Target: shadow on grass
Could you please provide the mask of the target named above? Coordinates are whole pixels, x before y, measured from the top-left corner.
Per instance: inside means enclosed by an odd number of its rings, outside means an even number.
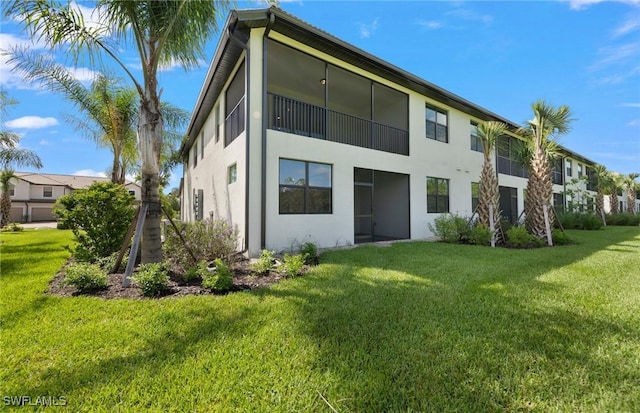
[[[582,244],[551,249],[518,251],[426,243],[399,243],[387,248],[372,246],[324,254],[321,266],[307,277],[272,288],[247,293],[254,299],[276,298],[293,309],[292,313],[281,315],[283,341],[292,332],[311,338],[314,358],[305,365],[307,373],[299,376],[300,386],[319,391],[338,411],[411,411],[590,410],[604,394],[614,400],[604,400],[604,406],[628,410],[639,402],[637,349],[640,338],[640,326],[581,310],[561,306],[565,286],[540,279],[542,275],[585,258],[609,246],[630,242],[639,233],[620,231],[601,237],[582,235]],[[89,358],[83,365],[58,363],[40,373],[39,384],[23,390],[25,394],[66,394],[81,388],[98,390],[116,384],[121,388],[142,372],[149,375],[186,362],[196,348],[211,343],[215,346],[231,345],[244,336],[258,336],[266,317],[247,303],[220,313],[216,298],[197,301],[200,306],[173,311],[161,307],[155,316],[140,316],[140,333],[129,330],[109,345],[126,345],[126,339],[143,341],[136,353],[119,356]],[[256,376],[247,377],[243,388],[228,388],[228,392],[244,392],[253,383],[277,379],[248,372]],[[274,349],[255,346],[249,360],[256,372],[261,369],[257,355]],[[217,380],[216,366],[198,367],[209,375],[201,380]],[[315,412],[328,407],[316,396]],[[286,410],[281,406],[273,406],[273,410]]]

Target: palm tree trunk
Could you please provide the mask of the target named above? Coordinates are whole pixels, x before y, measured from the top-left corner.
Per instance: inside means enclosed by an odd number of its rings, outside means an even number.
[[[550,223],[554,220],[553,210],[549,206],[553,191],[552,174],[551,166],[548,158],[545,154],[543,150],[537,150],[533,156],[529,170],[529,178],[527,188],[527,207],[525,221],[525,225],[528,231],[540,238],[547,236],[546,225],[544,215],[544,206],[546,205],[548,209],[548,216]]]
[[[618,197],[617,190],[613,190],[611,194],[610,200],[611,204],[611,212],[612,214],[616,214],[620,212],[619,209],[619,201]]]
[[[602,217],[604,212],[604,194],[602,190],[603,189],[598,189],[596,199],[596,213],[598,217]]]
[[[162,119],[157,95],[152,92],[147,93],[148,97],[141,102],[139,130],[139,144],[141,160],[142,196],[142,202],[147,204],[148,208],[142,232],[142,248],[141,255],[142,263],[156,263],[162,261],[160,224],[161,214],[160,194],[159,166],[162,143]]]
[[[632,189],[628,189],[627,192],[627,212],[630,214],[635,214],[635,193]]]
[[[489,204],[493,205],[493,219],[494,223],[498,223],[500,218],[499,209],[499,190],[497,178],[490,160],[485,160],[481,173],[481,176],[479,185],[478,204],[477,211],[479,215],[479,223],[489,227],[490,222],[489,213]]]
[[[1,214],[0,223],[0,228],[1,228],[9,224],[10,217],[11,211],[11,201],[9,192],[8,188],[3,188],[2,193],[0,197],[0,216]]]

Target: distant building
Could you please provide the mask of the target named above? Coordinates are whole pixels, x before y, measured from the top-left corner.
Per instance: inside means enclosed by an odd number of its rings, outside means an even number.
[[[78,189],[86,188],[96,182],[108,182],[110,178],[38,173],[34,172],[15,172],[17,182],[11,186],[10,192],[11,198],[11,222],[32,222],[53,221],[57,220],[52,211],[53,205],[60,196],[69,194]],[[137,201],[141,201],[141,187],[136,183],[128,181],[124,184],[130,194],[134,195]]]

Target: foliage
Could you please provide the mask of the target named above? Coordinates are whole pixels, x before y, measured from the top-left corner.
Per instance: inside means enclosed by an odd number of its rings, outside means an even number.
[[[610,214],[605,217],[607,225],[622,226],[636,226],[640,225],[640,214],[630,214],[625,212],[623,213]]]
[[[566,188],[563,192],[565,199],[569,199],[567,208],[567,212],[584,212],[588,210],[589,206],[596,200],[595,196],[591,195],[591,192],[586,190],[588,179],[588,175],[584,175],[581,177],[572,179],[566,183]]]
[[[300,275],[303,267],[305,263],[305,258],[302,254],[297,254],[293,255],[285,254],[282,266],[282,271],[285,277],[295,277]]]
[[[103,289],[107,287],[107,274],[98,264],[80,263],[75,263],[67,266],[65,271],[66,273],[64,281],[65,284],[74,286],[81,292]]]
[[[118,259],[119,252],[115,252],[105,257],[98,258],[95,263],[99,265],[102,269],[108,273],[112,272],[116,263],[117,257]],[[115,270],[116,274],[119,271],[125,271],[128,261],[129,254],[125,253],[121,261],[120,266]]]
[[[468,223],[465,218],[452,214],[442,214],[434,219],[434,224],[429,223],[428,225],[430,230],[443,242],[450,243],[456,243],[461,242],[462,238],[468,236],[469,232]]]
[[[204,260],[209,262],[219,258],[230,261],[237,248],[238,240],[238,229],[227,220],[221,219],[212,220],[207,219],[181,225],[180,232],[185,242],[184,244],[173,227],[168,227],[163,250],[166,259],[173,264],[185,269],[196,266],[198,262]],[[195,261],[189,252],[190,250],[195,256]]]
[[[319,393],[340,412],[435,411],[635,412],[640,401],[636,377],[640,341],[638,335],[640,228],[608,227],[602,231],[567,231],[577,244],[562,247],[531,250],[488,249],[429,242],[397,243],[383,249],[373,244],[323,253],[323,263],[311,270],[313,276],[296,278],[267,289],[223,296],[204,295],[158,300],[99,300],[92,297],[60,298],[45,294],[52,276],[69,256],[60,246],[71,241],[71,231],[27,231],[2,235],[0,293],[2,328],[0,351],[0,380],[4,394],[15,395],[32,388],[36,394],[65,395],[68,401],[82,401],[76,410],[99,411],[112,405],[123,411],[329,411]]]
[[[493,234],[491,230],[484,224],[479,223],[473,227],[469,233],[468,238],[469,243],[475,245],[490,245],[492,236]]]
[[[582,214],[581,219],[582,225],[582,229],[587,230],[598,230],[602,228],[603,224],[602,218],[597,216],[593,213],[585,213],[587,214]]]
[[[603,225],[602,219],[593,213],[565,212],[557,215],[559,221],[564,229],[599,230]]]
[[[261,252],[259,259],[255,262],[251,264],[251,269],[258,274],[263,275],[270,271],[274,264],[274,253],[276,252],[264,249]]]
[[[200,260],[195,267],[190,267],[187,271],[183,273],[182,277],[185,282],[189,282],[196,279],[200,278],[202,281],[209,273],[207,260]]]
[[[0,232],[19,232],[24,230],[24,227],[14,222],[12,222],[0,228]]]
[[[305,242],[300,248],[300,253],[304,258],[306,264],[311,264],[316,263],[318,255],[317,249],[317,245],[312,242]]]
[[[169,280],[168,273],[163,263],[147,263],[139,265],[137,272],[132,278],[140,287],[144,295],[150,297],[157,296],[169,289]]]
[[[512,248],[536,248],[540,247],[544,245],[544,241],[536,237],[528,232],[524,226],[514,226],[505,233],[507,238],[506,245]]]
[[[212,273],[208,271],[206,275],[202,274],[202,286],[211,290],[219,292],[228,291],[233,285],[233,277],[231,271],[222,259],[218,258],[214,259],[215,271]]]
[[[566,232],[564,232],[558,229],[554,229],[553,231],[552,229],[552,236],[553,244],[556,245],[565,245],[572,244],[573,242]]]
[[[109,182],[96,182],[87,188],[74,191],[74,193],[60,197],[54,205],[54,212],[60,221],[71,229],[75,237],[77,244],[73,252],[77,259],[81,261],[94,261],[99,258],[108,256],[120,249],[135,214],[134,206],[134,198],[123,186]]]

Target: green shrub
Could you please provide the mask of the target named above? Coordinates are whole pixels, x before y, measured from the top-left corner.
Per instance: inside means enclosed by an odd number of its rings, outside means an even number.
[[[582,214],[581,219],[581,225],[582,229],[587,230],[598,230],[602,228],[603,224],[602,219],[594,214],[589,213],[587,214]]]
[[[199,278],[203,279],[209,274],[208,265],[207,261],[202,260],[194,267],[190,267],[187,271],[183,273],[182,278],[185,282],[189,282]]]
[[[302,245],[300,249],[300,253],[304,258],[305,264],[312,264],[317,263],[317,256],[318,258],[317,248],[316,244],[312,242],[307,242]]]
[[[149,263],[145,264],[141,264],[138,269],[136,275],[131,278],[140,286],[140,287],[144,295],[150,297],[156,296],[163,292],[167,291],[169,287],[169,277],[166,269],[162,263]]]
[[[178,266],[182,270],[196,266],[198,262],[203,260],[210,262],[220,258],[229,261],[237,249],[238,239],[238,230],[228,220],[207,220],[183,224],[179,231],[185,241],[186,247],[173,227],[168,228],[163,248],[163,252],[166,260]],[[195,256],[195,261],[190,253],[189,249]]]
[[[293,255],[285,254],[282,266],[282,272],[285,277],[295,277],[301,274],[305,262],[305,258],[300,254]]]
[[[606,221],[607,225],[622,226],[636,226],[640,225],[640,214],[618,213],[616,214],[610,214],[606,216]]]
[[[108,256],[97,259],[95,263],[101,267],[105,272],[109,273],[113,271],[119,252],[114,252]],[[128,252],[123,257],[120,265],[115,271],[116,273],[120,271],[125,271],[128,260]]]
[[[555,228],[552,232],[552,236],[553,244],[556,245],[565,245],[572,244],[573,242],[566,233],[560,230],[556,229]]]
[[[134,198],[124,186],[108,182],[97,182],[85,189],[76,190],[71,194],[60,197],[54,206],[54,212],[61,224],[71,229],[77,243],[72,252],[78,260],[92,262],[99,258],[108,256],[120,249],[135,214],[134,203]]]
[[[428,224],[429,228],[435,235],[439,237],[442,242],[453,243],[459,243],[462,239],[467,237],[470,231],[468,227],[468,223],[465,218],[451,214],[442,214],[434,219],[434,224]]]
[[[7,225],[1,228],[0,232],[19,232],[24,230],[24,227],[15,222],[12,222]]]
[[[477,224],[470,232],[468,236],[469,243],[475,245],[490,245],[492,236],[493,234],[491,230],[485,225],[481,224]]]
[[[273,266],[274,262],[274,251],[266,250],[266,249],[261,251],[261,254],[259,259],[251,265],[251,269],[255,272],[259,274],[263,275],[269,272]]]
[[[581,214],[576,212],[562,212],[557,214],[558,221],[559,221],[563,228],[568,229],[580,229],[580,220],[579,218]]]
[[[203,274],[202,279],[202,287],[211,289],[211,290],[220,292],[229,290],[233,285],[233,276],[228,266],[220,258],[214,259],[215,271],[213,274],[207,270],[206,274]]]
[[[506,240],[506,245],[513,248],[535,248],[540,247],[544,245],[544,241],[536,237],[528,232],[524,226],[514,226],[506,232],[507,242]]]
[[[66,273],[64,281],[64,284],[75,286],[80,292],[85,292],[95,290],[103,289],[107,287],[107,274],[97,264],[81,263],[77,263],[66,266]]]

